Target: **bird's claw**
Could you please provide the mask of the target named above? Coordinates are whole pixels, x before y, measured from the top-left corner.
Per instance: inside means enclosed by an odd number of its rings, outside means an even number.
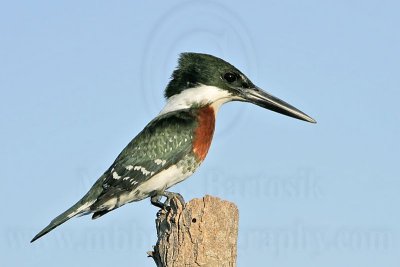
[[[168,211],[170,209],[170,205],[172,198],[176,197],[184,208],[185,204],[185,202],[183,198],[179,193],[175,193],[167,191],[163,191],[165,192],[158,194],[151,197],[151,203],[155,206]],[[163,196],[167,198],[166,199],[164,202],[161,202],[161,199]]]
[[[181,194],[177,193],[170,192],[166,191],[164,191],[163,196],[165,196],[167,198],[165,202],[166,205],[169,206],[170,206],[170,203],[173,197],[177,198],[183,207],[185,206],[185,202],[184,199]]]

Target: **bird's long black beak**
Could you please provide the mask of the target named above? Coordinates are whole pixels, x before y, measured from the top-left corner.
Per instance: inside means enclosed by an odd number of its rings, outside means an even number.
[[[242,89],[244,101],[248,102],[253,103],[264,108],[280,113],[294,118],[306,121],[312,123],[316,123],[316,121],[312,118],[306,114],[294,107],[280,99],[275,97],[259,88],[255,86],[255,88]]]

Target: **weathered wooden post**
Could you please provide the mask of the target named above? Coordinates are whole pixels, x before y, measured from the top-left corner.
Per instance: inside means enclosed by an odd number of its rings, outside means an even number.
[[[155,261],[158,267],[187,267],[191,266],[224,267],[228,267],[236,266],[238,226],[238,210],[235,204],[208,195],[199,199],[194,199],[189,202],[183,207],[180,201],[174,197],[168,210],[161,210],[158,214],[156,222],[158,241],[154,247],[154,251],[148,253]]]

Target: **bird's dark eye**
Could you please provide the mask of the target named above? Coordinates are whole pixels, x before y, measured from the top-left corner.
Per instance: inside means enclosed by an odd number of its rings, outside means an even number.
[[[237,75],[233,73],[229,72],[228,72],[226,73],[225,73],[223,77],[228,83],[232,83],[237,80]]]

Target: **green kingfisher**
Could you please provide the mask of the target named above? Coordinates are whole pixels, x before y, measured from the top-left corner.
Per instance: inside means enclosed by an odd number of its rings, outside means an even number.
[[[222,104],[232,101],[239,101],[252,103],[267,109],[308,122],[315,123],[314,119],[294,107],[264,91],[255,85],[240,71],[232,65],[225,61],[212,55],[196,53],[181,53],[178,63],[178,67],[174,70],[170,81],[165,90],[166,105],[156,117],[123,149],[114,162],[94,184],[86,194],[74,205],[56,218],[31,240],[34,241],[73,217],[80,215],[93,214],[91,219],[96,219],[113,210],[122,206],[127,203],[138,201],[150,197],[151,204],[162,208],[168,205],[170,199],[176,195],[183,201],[179,194],[175,194],[165,190],[184,180],[194,173],[206,157],[212,140],[215,126],[216,115]],[[167,199],[162,202],[163,196]]]

